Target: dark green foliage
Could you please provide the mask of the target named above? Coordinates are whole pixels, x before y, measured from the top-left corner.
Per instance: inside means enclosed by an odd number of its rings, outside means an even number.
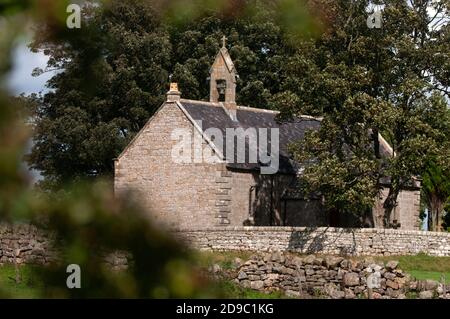
[[[111,186],[106,183],[77,183],[54,193],[42,193],[31,187],[21,161],[30,135],[24,120],[31,118],[24,115],[23,106],[36,111],[36,100],[11,99],[5,91],[0,92],[0,222],[32,222],[55,237],[55,248],[59,250],[60,261],[30,274],[22,268],[22,285],[15,285],[20,289],[36,285],[37,297],[83,297],[150,298],[173,297],[183,298],[215,296],[216,292],[208,291],[208,283],[192,262],[188,249],[155,227],[136,205],[114,197]],[[68,65],[68,72],[73,72],[73,78],[66,77],[62,73],[51,82],[69,81],[65,96],[53,94],[44,97],[68,106],[62,109],[51,104],[44,104],[43,108],[47,108],[49,119],[44,119],[44,125],[57,131],[58,135],[44,135],[49,139],[64,139],[77,142],[69,147],[83,148],[85,143],[95,145],[108,130],[108,125],[115,125],[113,120],[95,127],[87,120],[92,114],[108,120],[108,110],[98,108],[89,113],[90,104],[85,105],[88,89],[81,91],[71,90],[73,83],[82,84],[86,79],[76,73],[77,67]],[[124,251],[129,254],[131,263],[127,273],[114,273],[104,262],[104,255],[117,251]],[[9,19],[21,13],[28,18],[33,17],[47,21],[60,21],[53,15],[61,1],[47,3],[53,5],[45,15],[32,8],[11,12],[0,11]],[[66,285],[66,267],[70,264],[78,264],[81,268],[81,289],[68,289]],[[70,43],[82,38],[81,34],[71,37],[59,32],[65,25],[57,24],[51,27],[51,34]],[[5,25],[9,34],[22,34],[24,26],[33,21],[27,20],[23,25]],[[91,57],[102,56],[89,50],[80,50],[79,55],[73,55],[72,59],[80,59],[83,54]],[[0,56],[11,56],[11,45],[0,46]],[[98,57],[86,71],[105,66]],[[73,166],[84,165],[75,161],[82,161],[86,154],[71,159]],[[11,297],[14,291],[1,289],[2,297]],[[96,134],[90,136],[86,133],[90,127]],[[76,96],[74,101],[66,96]],[[57,156],[67,156],[64,151]],[[45,112],[38,106],[37,112]],[[97,151],[104,147],[99,144]],[[5,279],[0,275],[0,283]],[[3,74],[0,70],[0,80]]]
[[[97,7],[89,6],[85,8],[82,28],[66,34],[57,34],[45,24],[41,25],[31,48],[35,50],[42,50],[50,56],[48,68],[62,71],[49,80],[48,87],[53,90],[38,98],[39,107],[36,111],[34,139],[35,143],[28,160],[32,167],[41,171],[47,185],[58,185],[74,179],[90,177],[111,176],[113,169],[113,161],[161,104],[168,88],[169,76],[178,83],[184,98],[199,99],[208,99],[209,91],[208,77],[210,67],[221,45],[222,36],[227,35],[227,45],[234,60],[240,76],[238,87],[238,103],[267,109],[271,95],[280,92],[279,84],[284,76],[280,72],[286,56],[293,53],[292,46],[285,40],[285,30],[289,30],[291,23],[280,23],[280,13],[297,3],[295,14],[302,14],[305,24],[294,32],[308,29],[313,24],[308,19],[301,1],[237,1],[233,2],[191,1],[172,1],[162,5],[158,2],[139,0],[121,1],[113,0]]]
[[[428,158],[438,156],[448,168],[448,131],[450,123],[447,113],[449,92],[448,78],[441,75],[449,73],[449,48],[449,1],[423,1],[413,2],[398,0],[376,2],[384,5],[382,29],[369,29],[366,24],[367,13],[366,9],[371,1],[343,1],[330,2],[329,10],[334,13],[328,28],[319,40],[302,42],[299,54],[290,59],[285,66],[289,75],[281,86],[290,93],[282,95],[283,99],[274,101],[274,108],[281,108],[283,119],[300,114],[323,114],[325,118],[320,131],[310,133],[304,143],[295,146],[293,150],[299,160],[315,160],[305,168],[304,181],[307,189],[324,193],[327,206],[332,210],[362,212],[371,207],[379,190],[379,178],[389,176],[392,181],[388,198],[384,204],[386,215],[377,225],[389,226],[389,215],[395,206],[399,190],[409,185],[413,176],[421,176]],[[393,147],[390,157],[379,154],[378,132],[382,134]],[[427,9],[435,8],[437,15],[429,15]]]
[[[443,218],[445,206],[448,202],[450,198],[450,170],[442,167],[434,161],[429,161],[425,170],[422,176],[423,177],[422,186],[422,196],[428,210],[428,226],[429,230],[438,231],[442,231],[444,226],[443,223],[444,222]]]
[[[133,1],[134,5],[127,4],[117,1],[110,4],[105,11],[95,8],[87,8],[84,13],[91,16],[79,33],[68,39],[56,40],[52,37],[46,38],[41,35],[32,45],[32,49],[45,49],[51,56],[48,67],[62,70],[48,82],[49,89],[55,89],[40,98],[40,106],[36,111],[35,144],[29,159],[33,167],[42,171],[45,177],[56,182],[66,182],[74,179],[110,175],[113,169],[113,160],[162,102],[166,88],[171,56],[171,46],[168,33],[160,26],[160,20],[152,9],[138,1]]]
[[[439,158],[444,166],[448,165],[448,119],[450,30],[449,21],[449,2],[392,0],[375,1],[384,5],[382,29],[371,29],[367,27],[368,8],[374,1],[322,0],[308,1],[309,12],[303,1],[288,0],[272,1],[170,1],[162,5],[157,0],[152,7],[148,1],[110,1],[104,6],[86,8],[83,32],[65,34],[61,37],[44,27],[32,45],[33,49],[43,49],[51,58],[49,65],[63,70],[48,83],[52,91],[39,99],[35,131],[35,145],[28,160],[34,168],[41,170],[48,184],[55,185],[78,178],[112,176],[113,160],[163,101],[170,73],[179,84],[184,98],[208,99],[208,70],[225,34],[228,39],[227,45],[240,76],[237,95],[239,104],[281,110],[280,119],[285,120],[300,114],[323,116],[321,131],[308,134],[305,142],[293,146],[292,151],[297,158],[312,164],[305,167],[304,184],[308,191],[319,191],[324,195],[327,207],[334,210],[362,213],[371,207],[379,190],[381,177],[390,176],[392,182],[385,206],[386,215],[382,223],[389,227],[389,216],[394,209],[399,191],[410,183],[412,177],[421,177],[430,158]],[[378,133],[382,134],[393,147],[390,156],[379,154]]]

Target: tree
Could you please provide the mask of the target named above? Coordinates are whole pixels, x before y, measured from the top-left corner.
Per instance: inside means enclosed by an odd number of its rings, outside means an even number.
[[[442,231],[443,223],[443,215],[446,203],[447,203],[450,196],[450,178],[449,169],[445,170],[434,161],[430,161],[423,175],[422,190],[423,197],[428,209],[428,229],[432,231]]]
[[[127,1],[111,0],[96,6],[84,6],[82,29],[63,33],[62,37],[46,24],[40,26],[31,48],[45,52],[50,58],[47,69],[61,71],[48,82],[50,92],[37,98],[37,106],[35,119],[34,146],[28,160],[32,168],[41,171],[47,185],[60,185],[74,179],[105,176],[111,176],[113,171],[113,161],[161,104],[168,87],[169,75],[178,82],[184,98],[204,99],[208,97],[208,71],[221,45],[222,35],[228,36],[227,45],[239,71],[238,102],[250,106],[267,107],[269,97],[279,91],[280,70],[286,56],[293,53],[292,46],[283,37],[291,25],[279,21],[288,10],[292,18],[302,17],[302,26],[294,31],[300,33],[310,28],[313,22],[305,15],[301,1],[281,0],[249,1],[156,1],[134,0]]]
[[[391,182],[383,222],[387,227],[400,190],[423,172],[428,159],[437,156],[444,159],[446,137],[441,131],[445,124],[440,116],[448,104],[449,86],[449,49],[448,1],[418,1],[396,0],[375,2],[384,5],[382,29],[372,29],[367,26],[368,9],[374,1],[308,0],[308,11],[300,0],[208,1],[170,1],[162,6],[157,0],[152,7],[145,1],[133,0],[86,8],[83,22],[87,31],[62,40],[43,29],[31,48],[43,50],[51,56],[50,66],[63,69],[49,84],[54,91],[41,97],[37,112],[35,142],[29,161],[34,168],[41,170],[47,181],[59,183],[76,178],[112,175],[112,161],[163,101],[169,74],[178,83],[185,98],[206,99],[208,94],[207,75],[223,35],[228,37],[227,45],[239,71],[238,103],[281,110],[280,120],[287,120],[299,114],[324,116],[320,131],[308,133],[304,142],[292,147],[293,154],[305,165],[303,180],[308,191],[318,191],[323,194],[330,209],[360,213],[370,209],[380,188],[380,179],[389,177]],[[389,154],[380,152],[379,133],[393,146]],[[313,19],[307,12],[314,12]]]
[[[426,162],[426,166],[422,176],[422,199],[428,209],[428,226],[429,230],[440,231],[445,227],[444,223],[448,226],[449,215],[444,213],[449,211],[450,197],[450,163],[449,159],[450,153],[450,109],[444,104],[433,115],[439,118],[439,130],[442,135],[441,140],[440,138],[442,151],[438,157],[431,158]]]
[[[34,50],[43,50],[51,56],[47,68],[62,70],[49,81],[48,86],[52,91],[40,97],[35,119],[34,145],[29,160],[33,168],[40,170],[48,183],[62,183],[82,178],[111,175],[113,168],[113,160],[127,144],[133,136],[162,102],[169,73],[171,46],[168,33],[161,25],[161,21],[150,6],[141,1],[132,1],[133,5],[114,1],[104,10],[90,6],[84,8],[85,22],[80,30],[71,31],[70,37],[55,38],[52,29],[48,30],[48,25],[41,25],[37,37],[30,47]]]
[[[22,168],[22,158],[29,136],[29,131],[24,123],[27,118],[23,109],[22,99],[10,98],[7,92],[0,89],[0,181],[0,223],[23,221],[32,222],[57,239],[54,248],[60,252],[60,261],[42,269],[36,275],[45,286],[40,297],[45,298],[89,297],[94,298],[176,298],[209,297],[217,296],[217,290],[208,290],[207,283],[193,263],[189,251],[178,242],[152,225],[135,204],[115,197],[110,187],[99,181],[95,183],[72,184],[61,191],[50,194],[40,192],[30,187],[27,177]],[[53,15],[58,10],[49,10],[50,14],[35,9],[33,1],[9,1],[5,4],[0,5],[0,16],[6,20],[13,19],[20,20],[20,23],[2,24],[8,34],[13,34],[16,39],[22,36],[23,27],[30,23],[30,17],[39,20],[62,21]],[[125,252],[130,259],[128,272],[115,273],[105,265],[104,254],[118,251]],[[66,289],[66,266],[75,263],[82,268],[82,289]],[[12,57],[12,42],[8,45],[0,47],[0,56]],[[12,291],[4,291],[0,286],[0,295],[5,298],[15,297]],[[46,3],[54,9],[60,4],[60,0]],[[65,26],[58,24],[52,26],[52,33]],[[20,257],[21,247],[17,247],[16,257]],[[4,74],[5,70],[0,70],[0,79]],[[8,65],[10,61],[1,61]]]
[[[448,76],[449,64],[448,55],[450,51],[449,1],[375,1],[384,5],[382,29],[370,29],[366,23],[372,1],[320,1],[329,4],[327,16],[332,20],[327,30],[318,40],[304,41],[298,53],[285,65],[287,77],[282,84],[282,89],[288,93],[290,103],[278,103],[280,95],[274,95],[272,103],[282,111],[281,118],[287,119],[299,114],[324,115],[319,132],[310,132],[303,143],[297,145],[292,149],[298,159],[306,163],[303,179],[308,191],[319,191],[324,195],[328,207],[342,211],[363,212],[371,207],[380,188],[380,178],[390,177],[389,195],[384,204],[385,210],[384,225],[389,227],[390,215],[395,206],[400,189],[408,185],[412,177],[421,175],[429,157],[438,156],[448,161],[446,147],[448,140],[441,130],[447,124],[441,116],[448,106],[449,88]],[[393,148],[390,154],[380,154],[379,133],[383,134]]]

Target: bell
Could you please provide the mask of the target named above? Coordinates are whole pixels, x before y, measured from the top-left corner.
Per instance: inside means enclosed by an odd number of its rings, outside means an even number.
[[[222,80],[221,81],[217,81],[217,89],[220,95],[222,95],[226,93],[226,82]]]

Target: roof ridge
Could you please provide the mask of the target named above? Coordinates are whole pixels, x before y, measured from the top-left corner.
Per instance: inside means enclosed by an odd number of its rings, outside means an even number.
[[[212,105],[218,107],[220,107],[220,103],[208,101],[197,100],[182,98],[181,97],[180,102],[184,102],[200,104],[207,104]]]
[[[264,113],[278,114],[281,112],[280,111],[258,108],[246,106],[238,105],[237,108],[241,110],[245,110],[250,111]],[[220,103],[216,102],[197,100],[181,98],[180,101],[181,103],[185,102],[192,103],[201,104],[205,104],[217,107],[222,107]],[[309,119],[319,121],[319,122],[323,120],[323,117],[316,117],[308,115],[299,115],[301,116],[297,116],[297,118]]]
[[[238,106],[238,109],[243,109],[251,111],[259,112],[264,113],[271,113],[278,114],[281,112],[279,111],[257,108],[245,106]],[[297,118],[311,119],[313,120],[322,121],[323,119],[323,117],[318,117],[307,115],[299,115],[301,116],[297,116]]]
[[[238,109],[245,109],[251,111],[266,113],[272,113],[279,114],[280,112],[278,111],[266,109],[252,107],[244,106],[238,106]]]

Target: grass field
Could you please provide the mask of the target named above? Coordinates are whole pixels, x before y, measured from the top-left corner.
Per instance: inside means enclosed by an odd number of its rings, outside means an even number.
[[[260,292],[250,289],[241,287],[229,281],[223,281],[218,283],[218,289],[220,289],[224,295],[224,298],[237,299],[276,299],[287,298],[284,294],[280,292],[264,293]]]
[[[16,273],[13,265],[4,265],[0,267],[0,297],[5,296],[16,298],[37,298],[41,297],[45,286],[41,281],[39,275],[40,268],[27,265],[20,267],[20,274],[21,280],[19,284],[15,282]],[[420,280],[430,279],[440,281],[443,275],[446,283],[450,283],[450,257],[432,257],[421,254],[414,256],[403,256],[377,257],[374,259],[384,261],[395,260],[399,260],[399,267],[410,274],[414,277]],[[196,259],[199,267],[207,267],[213,264],[219,264],[224,270],[228,270],[232,269],[234,259],[238,257],[245,261],[253,254],[250,252],[217,252],[213,253],[199,253]],[[283,298],[282,294],[277,292],[266,294],[249,289],[242,288],[231,282],[223,280],[218,282],[217,287],[221,292],[221,295],[225,298],[252,299],[260,299]]]
[[[14,266],[10,265],[4,265],[0,267],[0,297],[6,296],[10,297],[11,296],[15,298],[24,298],[28,299],[33,298],[39,298],[42,294],[43,284],[40,280],[38,275],[39,267],[25,266],[20,267],[20,276],[21,280],[17,284],[15,280],[16,276],[16,272]]]
[[[430,279],[438,281],[441,281],[441,277],[445,278],[445,283],[450,283],[450,257],[432,257],[424,254],[420,254],[415,256],[395,256],[379,258],[384,261],[393,260],[399,260],[399,267],[410,274],[417,279],[421,280]]]
[[[444,272],[446,273],[430,271],[410,270],[412,271],[408,271],[411,275],[417,279],[422,280],[429,279],[441,282],[443,277],[444,279],[446,284],[450,283],[450,272]]]

